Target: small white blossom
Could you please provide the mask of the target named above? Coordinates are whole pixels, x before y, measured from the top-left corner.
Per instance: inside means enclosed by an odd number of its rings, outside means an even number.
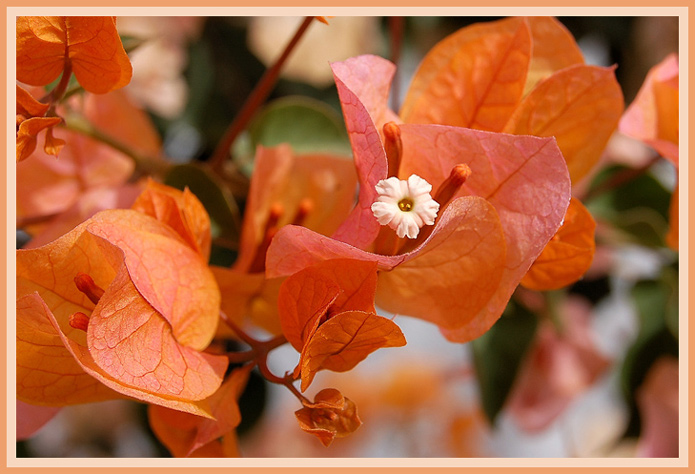
[[[414,174],[409,177],[407,181],[392,177],[379,181],[375,187],[378,194],[377,200],[372,204],[371,209],[378,222],[382,225],[387,225],[396,231],[399,238],[406,236],[411,239],[416,238],[422,225],[433,225],[439,209],[439,205],[430,194],[432,187],[427,181]]]

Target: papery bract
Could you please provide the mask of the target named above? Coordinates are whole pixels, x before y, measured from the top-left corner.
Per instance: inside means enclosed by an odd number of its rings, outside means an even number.
[[[609,365],[609,360],[599,352],[591,339],[589,322],[590,308],[584,301],[570,298],[561,309],[562,334],[558,332],[549,322],[544,322],[540,327],[534,343],[518,376],[507,403],[507,407],[511,415],[523,430],[529,432],[537,432],[546,428],[568,405],[576,396],[593,384]]]
[[[362,423],[358,416],[354,402],[345,397],[336,389],[327,388],[317,393],[313,403],[303,402],[304,407],[295,413],[301,429],[318,437],[324,446],[329,446],[336,437],[344,437],[355,431]]]
[[[533,264],[528,272],[521,280],[521,284],[527,288],[540,291],[559,289],[577,281],[588,270],[592,263],[595,250],[594,230],[597,225],[589,212],[578,199],[572,198],[563,224]]]
[[[132,190],[136,185],[125,185],[133,172],[134,166],[132,159],[108,145],[79,133],[57,128],[54,134],[66,142],[59,159],[45,153],[39,148],[29,160],[24,160],[17,165],[17,223],[34,236],[41,233],[47,225],[23,225],[22,222],[45,221],[52,216],[51,224],[70,208],[80,207],[79,219],[67,220],[62,227],[54,226],[53,232],[42,236],[42,242],[54,240],[104,207],[95,199],[91,200],[91,209],[81,200],[92,191],[97,192],[111,190],[115,201],[123,208],[131,205],[135,196],[129,191],[119,192],[124,188]],[[121,90],[104,95],[87,95],[70,101],[70,107],[78,111],[98,129],[137,153],[151,157],[159,156],[161,141],[153,123],[143,111],[133,106]]]
[[[61,407],[46,407],[28,404],[18,400],[16,402],[16,417],[17,421],[16,434],[17,441],[21,441],[30,438],[56,415],[61,409]]]
[[[339,372],[345,372],[351,370],[371,353],[380,348],[405,346],[406,342],[402,332],[394,322],[377,314],[360,311],[344,311],[333,316],[325,322],[319,325],[310,336],[301,354],[299,370],[302,379],[301,384],[302,391],[306,390],[313,380],[315,374],[320,370],[324,369]]]
[[[444,124],[497,132],[502,131],[507,120],[521,98],[524,88],[531,55],[531,35],[527,24],[522,18],[510,18],[495,22],[475,24],[461,29],[441,41],[431,49],[422,61],[407,92],[400,115],[403,122]]]
[[[264,274],[266,251],[272,237],[279,228],[292,223],[300,224],[323,234],[329,234],[335,231],[349,212],[355,190],[356,182],[353,166],[349,160],[338,156],[323,154],[295,155],[287,144],[271,148],[259,146],[256,152],[255,164],[245,211],[238,258],[231,268],[211,267],[223,294],[222,309],[239,326],[250,321],[274,334],[280,334],[281,330],[277,316],[277,294],[282,278],[266,278]]]
[[[31,155],[35,149],[37,144],[37,136],[42,130],[47,130],[43,149],[45,153],[57,156],[60,151],[65,144],[64,140],[56,139],[52,134],[52,128],[62,122],[62,118],[54,116],[45,116],[50,106],[38,101],[26,90],[18,85],[16,85],[16,124],[17,128],[16,137],[16,161],[22,161]]]
[[[678,171],[679,161],[679,73],[678,57],[675,53],[669,55],[660,63],[650,69],[645,80],[633,102],[628,108],[620,121],[619,128],[621,132],[645,143],[653,148],[665,158],[672,162]],[[677,250],[679,239],[678,199],[679,193],[677,183],[672,196],[669,214],[670,228],[666,236],[666,242],[672,249]]]
[[[531,59],[529,66],[524,96],[541,80],[566,67],[584,63],[583,54],[570,32],[555,18],[544,16],[533,16],[525,18],[530,30],[533,47]]]
[[[644,382],[637,392],[637,401],[642,419],[642,429],[638,443],[637,453],[638,457],[679,457],[679,374],[678,361],[671,357],[661,357],[653,365],[648,372]]]
[[[205,415],[209,412],[202,401],[218,388],[227,363],[226,358],[199,352],[209,344],[215,332],[219,316],[219,292],[202,256],[168,226],[153,218],[133,210],[112,210],[99,213],[55,242],[36,249],[17,251],[17,296],[24,306],[18,306],[18,324],[42,325],[61,357],[74,356],[73,362],[64,366],[54,361],[54,372],[87,373],[110,388],[127,396],[179,410]],[[54,404],[79,403],[93,400],[94,393],[76,393],[74,385],[68,382],[61,391],[51,394],[39,387],[52,383],[51,378],[35,373],[41,363],[47,363],[40,347],[47,344],[32,340],[31,331],[26,331],[26,348],[18,353],[18,397],[28,402]],[[75,284],[72,279],[80,272],[88,273],[96,286],[105,289],[96,306]],[[67,319],[77,311],[90,316],[86,333],[70,327]],[[74,371],[75,361],[83,370]],[[27,358],[33,358],[31,367],[26,363]],[[48,330],[47,321],[54,329]],[[101,393],[92,387],[91,392]]]
[[[148,416],[150,424],[154,432],[175,457],[188,457],[198,450],[233,431],[242,420],[237,401],[247,383],[252,364],[233,370],[227,379],[215,393],[210,396],[208,400],[214,420],[170,409],[162,406],[150,405],[148,409]]]
[[[117,31],[115,17],[57,17],[23,16],[17,18],[17,79],[27,84],[41,86],[49,84],[63,72],[66,64],[70,64],[77,80],[87,91],[100,94],[123,87],[129,82],[132,74],[132,68]]]
[[[377,280],[375,263],[343,259],[319,263],[317,265],[294,274],[284,281],[280,289],[278,300],[280,319],[284,335],[297,351],[301,352],[318,320],[325,319],[329,310],[334,314],[346,310],[356,310],[368,312],[375,312],[374,297]]]
[[[291,275],[281,284],[278,301],[280,319],[284,335],[301,355],[294,375],[302,379],[301,387],[303,392],[310,385],[316,372],[322,369],[344,372],[351,369],[375,350],[384,347],[395,347],[405,345],[405,339],[397,325],[390,320],[375,314],[374,299],[377,283],[375,262],[345,259],[336,259],[322,262]]]
[[[402,176],[417,174],[437,188],[447,179],[451,170],[460,163],[466,163],[472,171],[470,177],[440,214],[430,235],[416,242],[415,247],[392,255],[382,255],[362,250],[375,242],[374,219],[367,221],[361,217],[376,198],[369,190],[371,185],[385,178],[389,162],[372,117],[352,86],[359,92],[368,88],[355,83],[367,65],[382,64],[387,62],[370,55],[332,65],[352,142],[362,190],[354,212],[331,239],[294,226],[281,229],[269,247],[267,264],[269,277],[288,275],[324,259],[346,257],[377,262],[381,270],[376,301],[384,309],[422,318],[440,326],[448,338],[462,342],[473,339],[487,330],[498,318],[519,281],[559,226],[569,201],[569,180],[564,160],[553,139],[490,133],[451,126],[404,124],[398,126],[402,147],[398,173]],[[373,94],[368,96],[371,105],[376,101]]]
[[[209,216],[200,202],[187,188],[182,192],[178,190],[156,182],[150,178],[146,187],[133,204],[131,208],[144,214],[149,215],[166,224],[173,229],[186,241],[189,246],[200,254],[204,261],[209,260],[211,244],[211,226]]]
[[[621,132],[647,144],[678,166],[679,123],[678,104],[679,69],[678,56],[674,54],[670,54],[657,65],[650,69],[637,95],[621,119],[619,127]]]
[[[573,183],[576,183],[588,173],[598,161],[609,139],[616,128],[623,110],[623,99],[621,89],[615,78],[614,69],[580,64],[571,66],[556,72],[537,84],[510,115],[503,131],[519,135],[554,136],[566,160]]]

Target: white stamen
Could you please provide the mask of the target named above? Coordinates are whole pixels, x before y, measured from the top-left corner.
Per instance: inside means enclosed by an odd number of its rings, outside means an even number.
[[[386,225],[395,230],[399,238],[407,237],[414,240],[417,236],[422,225],[433,225],[439,209],[439,205],[430,195],[432,187],[427,181],[414,174],[409,177],[407,181],[392,177],[379,181],[375,187],[378,194],[377,200],[372,204],[371,209],[378,222],[382,225]]]

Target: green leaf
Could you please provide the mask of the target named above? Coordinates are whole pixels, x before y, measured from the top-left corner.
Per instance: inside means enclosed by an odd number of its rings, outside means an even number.
[[[246,172],[251,172],[249,156],[252,156],[258,145],[270,147],[285,143],[289,143],[295,153],[332,153],[350,156],[351,152],[350,144],[340,115],[331,107],[316,99],[300,96],[292,96],[278,99],[269,103],[256,115],[249,125],[246,135],[235,148],[235,158]]]
[[[534,313],[516,303],[511,301],[502,316],[488,332],[472,342],[474,363],[480,390],[481,401],[484,413],[493,425],[505,402],[516,378],[520,365],[534,338],[538,323],[538,318]]]
[[[211,232],[213,239],[221,239],[237,243],[240,235],[240,214],[237,204],[230,194],[222,187],[214,177],[202,168],[194,164],[183,164],[172,167],[164,180],[165,184],[183,190],[186,186],[199,199],[210,216],[211,222]]]
[[[678,356],[677,323],[677,279],[674,280],[673,269],[667,268],[659,280],[645,280],[637,282],[631,292],[634,303],[639,319],[639,330],[637,338],[626,354],[622,367],[621,378],[623,393],[632,414],[627,434],[635,435],[639,434],[639,418],[635,396],[636,391],[642,383],[649,369],[658,358],[664,355]],[[676,322],[676,334],[673,327],[674,309]]]
[[[634,176],[635,170],[622,166],[614,166],[602,171],[594,180],[588,193],[590,197],[584,201],[588,209],[597,219],[610,222],[622,233],[622,238],[641,245],[653,247],[661,247],[665,246],[664,237],[668,229],[668,211],[670,203],[671,194],[651,173],[647,172]]]

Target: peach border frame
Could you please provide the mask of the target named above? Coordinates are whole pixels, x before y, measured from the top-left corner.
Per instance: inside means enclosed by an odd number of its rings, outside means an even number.
[[[7,48],[1,52],[6,71],[4,78],[6,115],[4,142],[7,153],[7,167],[2,170],[7,189],[2,210],[4,232],[0,238],[8,252],[2,256],[6,271],[1,277],[0,293],[10,316],[16,309],[7,296],[14,292],[13,274],[15,265],[10,231],[14,229],[15,163],[11,160],[13,139],[9,127],[11,118],[9,106],[16,99],[9,79],[14,76],[14,64],[8,63],[14,49],[14,18],[19,14],[87,14],[112,15],[135,14],[149,15],[168,14],[205,15],[278,15],[282,14],[307,15],[385,15],[396,9],[399,15],[435,15],[458,14],[509,16],[522,14],[579,15],[659,15],[680,16],[680,23],[681,104],[688,104],[688,80],[691,69],[689,46],[689,32],[690,20],[687,0],[673,0],[663,3],[586,0],[581,4],[557,6],[557,1],[535,1],[520,5],[510,0],[498,0],[465,5],[452,0],[439,0],[424,7],[425,2],[382,0],[376,6],[374,1],[334,2],[305,1],[287,5],[279,0],[230,3],[216,0],[192,3],[184,0],[168,1],[155,0],[143,1],[123,0],[99,7],[86,0],[71,0],[57,6],[50,0],[23,1],[9,0],[1,12],[3,31],[7,39]],[[692,267],[688,252],[688,238],[690,226],[688,215],[690,172],[686,158],[680,162],[681,182],[680,201],[680,254],[689,264],[681,267],[680,292],[680,330],[685,339],[680,348],[681,419],[688,421],[681,426],[680,447],[681,457],[673,460],[647,459],[446,459],[252,459],[207,460],[199,459],[109,459],[107,466],[101,459],[17,459],[14,450],[14,402],[14,368],[14,331],[14,325],[8,317],[6,323],[8,343],[6,352],[0,352],[4,367],[8,369],[3,378],[0,395],[8,408],[0,415],[7,429],[0,434],[5,446],[0,469],[30,471],[51,467],[60,471],[77,468],[107,467],[112,469],[141,468],[148,470],[177,467],[191,471],[202,467],[252,470],[256,472],[279,468],[290,473],[329,467],[337,470],[366,469],[380,473],[407,470],[470,468],[487,473],[498,473],[510,468],[526,473],[541,468],[573,468],[582,472],[597,469],[631,473],[636,466],[657,472],[664,468],[684,469],[689,466],[691,439],[689,435],[693,422],[688,405],[691,382],[687,376],[690,359],[688,344],[692,334],[687,318],[691,304],[688,298],[688,276]],[[680,107],[680,122],[687,125],[680,132],[680,142],[688,157],[688,107]]]

